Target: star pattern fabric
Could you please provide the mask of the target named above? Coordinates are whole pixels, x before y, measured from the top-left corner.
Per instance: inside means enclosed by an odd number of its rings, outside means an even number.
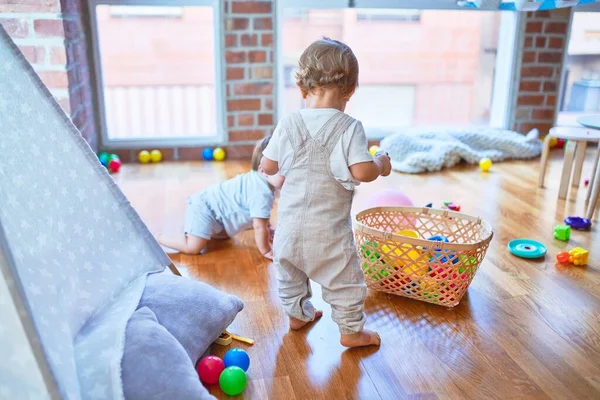
[[[170,262],[140,219],[86,143],[4,32],[0,31],[0,156],[0,219],[16,270],[45,353],[64,399],[118,399],[123,397],[119,372],[125,327],[141,296],[147,273],[161,271]],[[14,368],[15,363],[28,363],[17,346],[12,347],[13,327],[2,324],[0,332],[8,338],[0,337],[0,391],[15,391],[23,383],[16,379],[4,379],[6,373]]]

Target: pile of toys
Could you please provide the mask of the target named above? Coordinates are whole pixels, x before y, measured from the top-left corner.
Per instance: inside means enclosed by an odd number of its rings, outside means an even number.
[[[546,246],[539,242],[531,239],[522,238],[513,240],[508,243],[508,248],[511,253],[522,258],[536,258],[544,256],[547,251]],[[554,238],[558,240],[568,242],[570,239],[572,229],[583,231],[589,230],[591,226],[591,222],[589,219],[576,216],[570,216],[564,219],[564,224],[555,226],[553,232]],[[570,264],[578,266],[584,266],[588,264],[589,250],[580,247],[576,247],[568,251],[561,251],[555,256],[559,264]]]
[[[158,163],[162,161],[163,157],[162,153],[160,150],[154,149],[156,150],[146,151],[148,150],[143,150],[138,153],[138,161],[143,164],[146,164],[150,162],[154,163]]]
[[[106,168],[107,168],[110,173],[117,173],[121,169],[122,163],[117,154],[110,154],[106,152],[102,152],[98,154],[98,158],[101,164]]]
[[[235,396],[243,392],[247,384],[247,378],[246,373],[250,364],[250,358],[245,350],[238,348],[231,348],[222,359],[216,356],[209,356],[205,357],[199,361],[196,368],[201,382],[205,385],[213,385],[218,383],[224,393],[230,396]]]

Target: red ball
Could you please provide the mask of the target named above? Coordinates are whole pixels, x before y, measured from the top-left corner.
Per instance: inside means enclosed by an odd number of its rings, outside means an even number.
[[[225,369],[225,365],[222,359],[216,356],[207,356],[200,361],[197,365],[197,370],[200,380],[205,384],[214,384],[218,383],[221,372]]]
[[[118,172],[120,169],[122,164],[120,160],[118,159],[113,159],[109,161],[108,166],[109,170],[114,173]]]
[[[565,251],[561,251],[563,252],[559,252],[556,257],[558,262],[563,263],[568,263],[569,261],[569,253]]]

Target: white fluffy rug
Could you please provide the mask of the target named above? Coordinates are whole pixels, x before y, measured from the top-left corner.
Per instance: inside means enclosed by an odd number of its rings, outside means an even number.
[[[514,131],[489,128],[439,128],[409,128],[395,134],[386,137],[381,142],[381,149],[388,152],[392,161],[392,168],[397,171],[407,173],[417,173],[440,170],[444,167],[451,167],[463,160],[472,164],[477,164],[481,158],[488,158],[495,162],[510,159],[526,159],[540,156],[542,149],[542,143],[539,139],[539,133],[535,128],[525,136]]]

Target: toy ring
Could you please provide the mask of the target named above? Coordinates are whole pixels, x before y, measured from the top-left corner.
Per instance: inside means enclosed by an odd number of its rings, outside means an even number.
[[[509,251],[513,254],[519,257],[526,258],[538,258],[543,256],[547,253],[547,248],[542,243],[529,239],[521,238],[510,241],[507,246]]]
[[[565,223],[574,229],[579,230],[585,230],[589,229],[591,225],[591,221],[589,219],[580,217],[572,216],[570,216],[564,219]]]

